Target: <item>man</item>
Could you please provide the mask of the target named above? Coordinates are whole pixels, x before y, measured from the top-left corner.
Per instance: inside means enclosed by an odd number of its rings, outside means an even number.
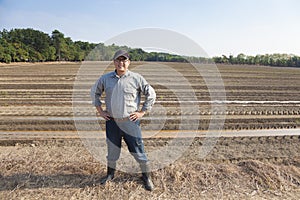
[[[121,150],[122,137],[127,145],[129,151],[134,157],[141,167],[143,181],[146,189],[152,191],[154,187],[150,177],[150,171],[149,162],[146,155],[142,138],[140,125],[140,121],[146,112],[150,110],[154,103],[156,98],[156,95],[154,90],[140,74],[132,72],[128,69],[130,62],[129,54],[124,50],[120,50],[115,53],[113,59],[115,70],[100,77],[94,86],[91,91],[91,95],[93,103],[101,117],[106,120],[106,133],[108,154],[107,157],[107,175],[101,180],[101,184],[104,184],[108,181],[113,180],[116,166],[116,162],[119,158]],[[105,101],[106,109],[103,108],[100,99],[103,93],[105,91]],[[146,97],[141,109],[140,108],[141,93]]]

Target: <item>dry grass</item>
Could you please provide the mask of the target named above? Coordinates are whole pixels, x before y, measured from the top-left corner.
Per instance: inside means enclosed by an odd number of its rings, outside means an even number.
[[[300,157],[288,157],[281,159],[241,159],[239,153],[228,158],[221,156],[222,160],[214,159],[208,156],[206,160],[196,159],[193,154],[194,144],[188,154],[164,168],[153,172],[153,180],[156,187],[153,192],[146,191],[143,187],[139,174],[130,174],[118,171],[114,180],[105,186],[100,185],[99,181],[105,174],[106,166],[96,161],[82,145],[80,141],[75,140],[61,141],[33,142],[21,144],[9,144],[9,146],[0,146],[1,151],[0,156],[1,161],[0,166],[1,170],[0,179],[0,199],[144,199],[258,199],[262,198],[273,199],[298,199],[300,195]],[[219,148],[223,144],[218,144],[215,148]]]

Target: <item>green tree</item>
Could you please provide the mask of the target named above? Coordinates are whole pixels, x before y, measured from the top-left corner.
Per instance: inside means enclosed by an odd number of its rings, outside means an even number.
[[[246,62],[246,55],[242,53],[241,53],[237,55],[236,59],[236,63],[243,64],[247,63]]]
[[[13,62],[16,54],[16,51],[13,45],[8,42],[7,42],[5,35],[3,38],[1,33],[0,44],[0,61],[3,62],[8,63]]]
[[[42,61],[47,60],[46,53],[48,50],[50,43],[50,37],[46,34],[40,31],[31,29],[12,29],[12,30],[8,32],[7,41],[15,46],[15,47],[18,52],[17,54],[13,56],[13,60],[16,61],[24,61],[24,56],[27,57],[29,56],[32,59],[36,61]],[[26,55],[25,56],[24,51],[26,51],[32,55]]]
[[[52,38],[51,36],[52,42],[52,43],[56,51],[56,60],[61,61],[62,59],[62,55],[65,51],[65,47],[66,45],[64,39],[64,34],[58,31],[59,30],[54,30],[52,33]]]

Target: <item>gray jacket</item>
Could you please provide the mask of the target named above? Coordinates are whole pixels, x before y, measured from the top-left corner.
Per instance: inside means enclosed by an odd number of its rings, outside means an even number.
[[[140,110],[141,95],[142,93],[145,97],[141,110],[144,111],[149,111],[152,107],[155,102],[156,94],[154,90],[148,83],[140,74],[127,70],[126,74],[120,77],[119,77],[115,71],[102,75],[97,81],[91,90],[91,94],[92,102],[94,106],[102,106],[101,98],[104,92],[105,94],[105,100],[106,110],[112,117],[117,118],[123,118],[128,117],[133,112]]]

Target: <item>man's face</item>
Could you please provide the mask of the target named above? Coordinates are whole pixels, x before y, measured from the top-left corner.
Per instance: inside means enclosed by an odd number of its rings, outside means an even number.
[[[116,69],[118,73],[125,73],[128,68],[129,64],[130,64],[130,60],[123,56],[122,56],[118,57],[118,58],[114,60],[114,64]]]

